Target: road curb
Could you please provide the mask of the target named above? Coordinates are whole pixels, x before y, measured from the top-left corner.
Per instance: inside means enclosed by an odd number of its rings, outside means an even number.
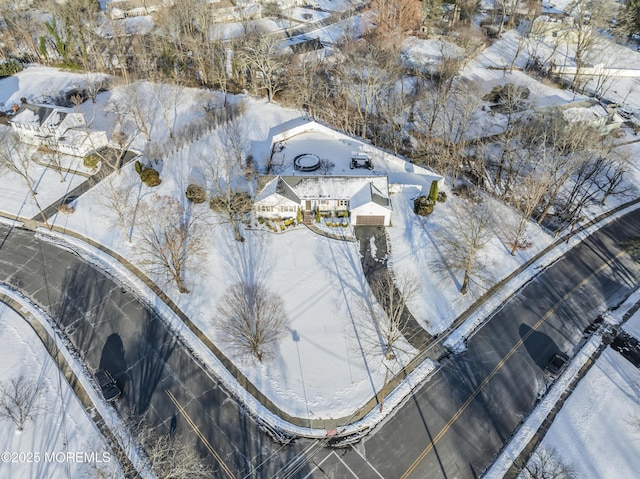
[[[62,352],[58,344],[36,317],[24,309],[23,304],[0,291],[0,302],[4,303],[14,311],[28,324],[38,337],[70,387],[82,405],[85,411],[107,442],[109,446],[116,456],[123,469],[129,471],[136,471],[135,475],[129,475],[128,477],[134,479],[142,478],[136,470],[125,452],[91,399],[89,395]]]
[[[611,335],[603,334],[603,341],[593,353],[586,361],[564,391],[558,400],[527,443],[520,452],[504,475],[502,479],[517,479],[521,472],[522,467],[527,463],[549,430],[555,419],[579,383],[593,366],[612,341],[615,336]],[[640,309],[640,301],[637,301],[623,316],[621,322],[614,327],[619,330],[628,319]],[[514,432],[512,438],[515,436],[520,428],[524,424],[524,420]],[[504,448],[496,455],[496,460],[502,453]],[[492,466],[493,463],[487,467],[488,471]]]
[[[273,433],[277,433],[274,429],[301,436],[318,438],[320,434],[353,424],[364,418],[379,406],[378,398],[379,394],[375,395],[363,405],[356,409],[353,414],[341,418],[317,419],[303,418],[292,416],[282,410],[251,383],[242,373],[188,317],[160,288],[135,266],[122,256],[106,247],[74,231],[54,225],[52,231],[75,238],[108,255],[144,283],[185,325],[222,364],[238,383],[264,407],[277,417],[293,426],[315,430],[314,434],[305,435],[294,429],[288,430],[272,424],[266,419],[253,414],[261,424]],[[437,344],[443,343],[448,337],[497,292],[520,274],[555,248],[580,233],[617,213],[640,203],[640,198],[614,208],[591,220],[570,233],[556,240],[491,288],[478,300],[456,319],[448,329],[433,338],[408,365],[387,382],[386,391],[392,391],[404,381],[422,363],[430,357],[426,354]],[[0,216],[22,223],[32,231],[42,227],[42,222],[0,212]],[[477,331],[492,316],[490,311],[479,325],[473,331]],[[371,424],[361,427],[361,431],[367,431],[374,426]],[[234,394],[240,403],[247,409],[246,402]],[[535,272],[534,277],[538,276],[542,270]],[[353,434],[355,430],[351,430],[346,436]],[[46,234],[48,230],[44,229],[40,231]]]

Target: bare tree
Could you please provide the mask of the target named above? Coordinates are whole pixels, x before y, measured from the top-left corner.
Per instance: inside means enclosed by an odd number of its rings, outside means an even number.
[[[402,1],[392,0],[374,0],[371,4],[371,8],[376,14],[376,27],[373,32],[373,37],[380,47],[397,51],[401,48],[402,40],[407,36],[412,34],[418,29],[421,17],[421,5],[420,0],[406,0]]]
[[[533,172],[517,179],[514,188],[517,192],[512,198],[511,202],[520,213],[511,231],[511,245],[510,254],[513,256],[521,245],[526,236],[527,228],[533,214],[538,206],[548,187],[549,179],[546,173],[544,172]]]
[[[335,163],[328,159],[324,158],[319,160],[319,165],[318,172],[323,175],[330,175],[333,170],[335,167]]]
[[[283,88],[284,82],[283,77],[286,65],[289,63],[289,56],[279,50],[280,39],[276,36],[268,33],[253,33],[243,39],[243,45],[237,53],[242,62],[248,70],[252,81],[258,85],[258,90],[265,90],[267,94],[267,101],[272,101],[277,93]]]
[[[0,134],[0,171],[7,171],[17,175],[28,189],[29,194],[36,205],[44,223],[50,229],[48,221],[36,197],[35,182],[31,177],[31,170],[30,147],[21,142],[18,136],[8,128],[4,128]]]
[[[245,178],[246,170],[238,162],[233,150],[223,148],[217,150],[214,155],[200,160],[206,177],[206,181],[210,189],[210,208],[217,213],[222,222],[229,223],[233,228],[235,239],[241,242],[245,241],[241,229],[242,219],[250,212],[253,205],[253,201],[247,189],[247,182]]]
[[[404,275],[397,278],[387,267],[375,274],[374,279],[370,282],[371,294],[364,297],[360,304],[362,319],[359,323],[363,329],[362,341],[370,346],[374,353],[381,350],[386,360],[392,360],[396,358],[398,352],[402,351],[400,343],[404,337],[405,328],[410,317],[407,304],[419,291],[419,284],[415,277]]]
[[[524,479],[575,479],[578,477],[573,467],[561,461],[556,450],[548,447],[540,446],[525,465],[520,465]]]
[[[115,479],[123,477],[139,477],[142,472],[152,472],[154,476],[170,479],[203,479],[213,477],[215,472],[199,454],[193,437],[185,434],[161,433],[158,428],[152,428],[148,421],[146,414],[137,415],[129,409],[121,409],[124,427],[114,430],[123,448],[115,451],[125,457],[119,457],[120,468],[111,467],[110,463],[94,463],[91,471],[96,478],[103,479]],[[135,466],[128,458],[134,456],[137,460]]]
[[[58,151],[54,149],[48,148],[42,155],[43,161],[49,165],[49,167],[58,173],[61,183],[66,181],[64,174],[61,160],[63,155]]]
[[[175,198],[169,196],[153,195],[151,198],[141,203],[137,219],[140,250],[142,254],[142,262],[150,272],[158,275],[167,281],[175,283],[180,293],[188,293],[184,278],[186,272],[190,267],[194,268],[203,257],[206,250],[205,245],[205,229],[203,225],[201,216],[192,211],[186,211]]]
[[[1,384],[0,387],[0,416],[11,420],[16,426],[18,431],[22,431],[27,421],[33,419],[33,414],[39,409],[38,398],[40,390],[39,385],[27,378],[21,375]]]
[[[151,101],[151,95],[146,94],[143,90],[146,86],[141,82],[122,86],[119,90],[117,96],[108,104],[108,109],[115,114],[119,128],[123,133],[128,132],[127,136],[135,138],[138,133],[142,133],[147,141],[151,141],[151,124],[156,110],[156,106],[155,102]]]
[[[443,240],[444,259],[437,261],[437,267],[447,266],[464,274],[460,289],[461,294],[466,294],[472,284],[476,284],[482,277],[484,266],[478,255],[491,238],[491,229],[494,219],[494,208],[490,199],[486,198],[479,203],[471,201],[460,202],[453,207],[451,222]]]
[[[104,208],[104,212],[106,216],[113,220],[115,224],[121,229],[126,238],[127,242],[131,242],[137,206],[140,198],[139,194],[141,186],[141,182],[128,178],[117,178],[109,177],[101,185],[101,194],[99,200],[100,205]]]
[[[189,440],[183,436],[173,436],[166,434],[150,434],[143,445],[147,459],[155,476],[167,479],[204,479],[212,477],[213,471],[200,456],[193,440]]]
[[[163,120],[168,129],[169,134],[169,138],[174,139],[174,130],[177,117],[177,110],[184,88],[174,85],[168,85],[160,83],[154,83],[151,88]]]
[[[610,16],[606,3],[599,0],[573,0],[568,6],[567,11],[573,20],[575,28],[575,47],[574,59],[576,66],[575,73],[571,84],[571,88],[578,89],[582,87],[582,69],[587,63],[588,57],[596,45],[603,41],[599,28],[605,27]]]
[[[287,334],[288,319],[283,300],[276,294],[269,292],[265,287],[258,283],[239,282],[230,287],[220,301],[214,321],[220,329],[220,339],[230,345],[238,355],[251,355],[260,362],[272,354],[279,341]]]

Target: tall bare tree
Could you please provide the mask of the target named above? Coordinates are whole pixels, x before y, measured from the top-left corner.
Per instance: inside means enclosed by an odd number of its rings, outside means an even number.
[[[574,468],[570,465],[563,462],[555,449],[539,446],[535,453],[534,453],[526,464],[520,466],[522,473],[523,479],[576,479],[577,475]]]
[[[362,341],[369,346],[373,353],[381,352],[387,360],[394,360],[398,353],[402,351],[400,344],[404,336],[406,326],[410,316],[407,303],[419,293],[419,284],[415,277],[407,275],[396,277],[387,267],[375,274],[374,278],[370,283],[371,295],[364,297],[360,304],[360,309],[363,316],[359,323],[363,330]],[[377,303],[381,308],[377,307]]]
[[[454,207],[450,225],[442,241],[444,256],[443,260],[438,261],[438,267],[442,267],[443,263],[455,271],[462,272],[463,276],[460,288],[461,294],[466,294],[472,285],[476,285],[483,276],[484,264],[479,257],[480,251],[484,248],[491,238],[491,227],[494,221],[494,208],[490,199],[486,198],[479,203],[472,201],[460,201]]]
[[[572,80],[571,87],[574,89],[580,89],[583,85],[582,70],[586,65],[590,54],[596,45],[602,42],[603,38],[600,32],[600,28],[605,27],[611,17],[611,13],[606,5],[606,2],[599,0],[574,0],[567,6],[567,11],[573,20],[575,28],[574,59],[576,66],[576,70]]]
[[[185,283],[185,275],[188,270],[197,268],[198,263],[204,258],[206,249],[205,240],[206,230],[201,215],[184,209],[178,200],[169,196],[155,195],[141,203],[138,211],[137,222],[138,245],[142,254],[142,263],[151,273],[156,274],[170,283],[174,283],[180,293],[189,293]]]
[[[131,242],[136,214],[136,210],[140,199],[140,191],[142,183],[129,178],[120,177],[116,178],[110,176],[101,183],[99,203],[104,209],[104,213],[116,226],[120,228],[125,237],[127,242]]]
[[[22,431],[26,422],[33,419],[33,416],[40,406],[38,402],[40,390],[39,385],[26,377],[21,375],[2,382],[0,385],[0,416],[11,420],[16,426],[18,431]]]
[[[243,42],[240,48],[236,53],[244,66],[248,69],[252,84],[257,85],[257,90],[264,90],[267,95],[267,101],[272,102],[275,96],[284,87],[284,75],[286,67],[290,60],[289,55],[279,50],[280,39],[276,36],[269,33],[261,33],[253,32],[243,39]]]
[[[511,231],[511,243],[510,254],[513,256],[521,245],[526,236],[527,228],[531,219],[547,189],[550,179],[545,171],[531,173],[517,178],[514,187],[515,192],[510,201],[513,205],[518,210],[519,214]]]
[[[245,160],[246,150],[246,135],[241,124],[235,120],[230,120],[219,129],[221,144],[227,147],[218,148],[212,155],[200,159],[210,191],[210,200],[209,204],[212,210],[217,213],[222,222],[229,223],[233,228],[235,239],[240,242],[244,241],[241,225],[242,220],[251,210],[253,203],[248,187],[247,178],[251,165],[247,165]]]
[[[7,171],[14,174],[19,177],[28,190],[30,196],[38,209],[43,221],[48,228],[50,228],[48,221],[37,199],[36,184],[34,180],[31,176],[32,171],[31,153],[32,149],[20,141],[19,137],[11,130],[5,127],[0,132],[0,171]]]
[[[163,426],[152,427],[146,414],[138,415],[126,407],[120,410],[122,421],[122,427],[113,429],[123,447],[115,450],[120,463],[120,468],[111,467],[113,462],[93,463],[90,472],[96,479],[118,479],[124,477],[139,477],[141,473],[145,474],[151,472],[156,477],[171,479],[201,479],[216,477],[216,471],[201,457],[195,443],[195,438],[184,433],[174,431],[162,432]],[[128,459],[135,456],[136,460],[135,465]]]
[[[277,295],[268,291],[262,284],[241,282],[230,286],[220,301],[216,315],[213,319],[220,329],[220,339],[230,345],[237,354],[252,356],[261,362],[272,354],[278,343],[287,333],[288,319],[283,300]]]

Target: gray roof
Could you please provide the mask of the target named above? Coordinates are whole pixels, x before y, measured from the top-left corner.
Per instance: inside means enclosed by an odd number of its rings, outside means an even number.
[[[300,203],[300,199],[291,188],[289,184],[281,177],[278,177],[278,180],[276,186],[275,192],[290,200],[295,202]]]
[[[387,197],[381,192],[376,187],[373,183],[370,183],[371,191],[371,198],[373,202],[381,206],[388,207],[390,206],[390,202],[388,197]]]
[[[63,120],[67,113],[67,112],[61,110],[57,107],[42,105],[38,105],[23,103],[16,112],[11,121],[17,123],[35,123],[39,126],[43,126],[47,120],[55,111],[59,116],[56,120],[56,124],[46,126],[55,126]],[[23,119],[21,122],[21,116]],[[24,113],[29,112],[30,114]]]

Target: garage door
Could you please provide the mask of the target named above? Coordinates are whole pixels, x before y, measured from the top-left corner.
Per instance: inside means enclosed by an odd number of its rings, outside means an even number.
[[[377,225],[384,226],[384,222],[385,218],[384,216],[364,216],[360,215],[356,216],[356,220],[355,225]]]

